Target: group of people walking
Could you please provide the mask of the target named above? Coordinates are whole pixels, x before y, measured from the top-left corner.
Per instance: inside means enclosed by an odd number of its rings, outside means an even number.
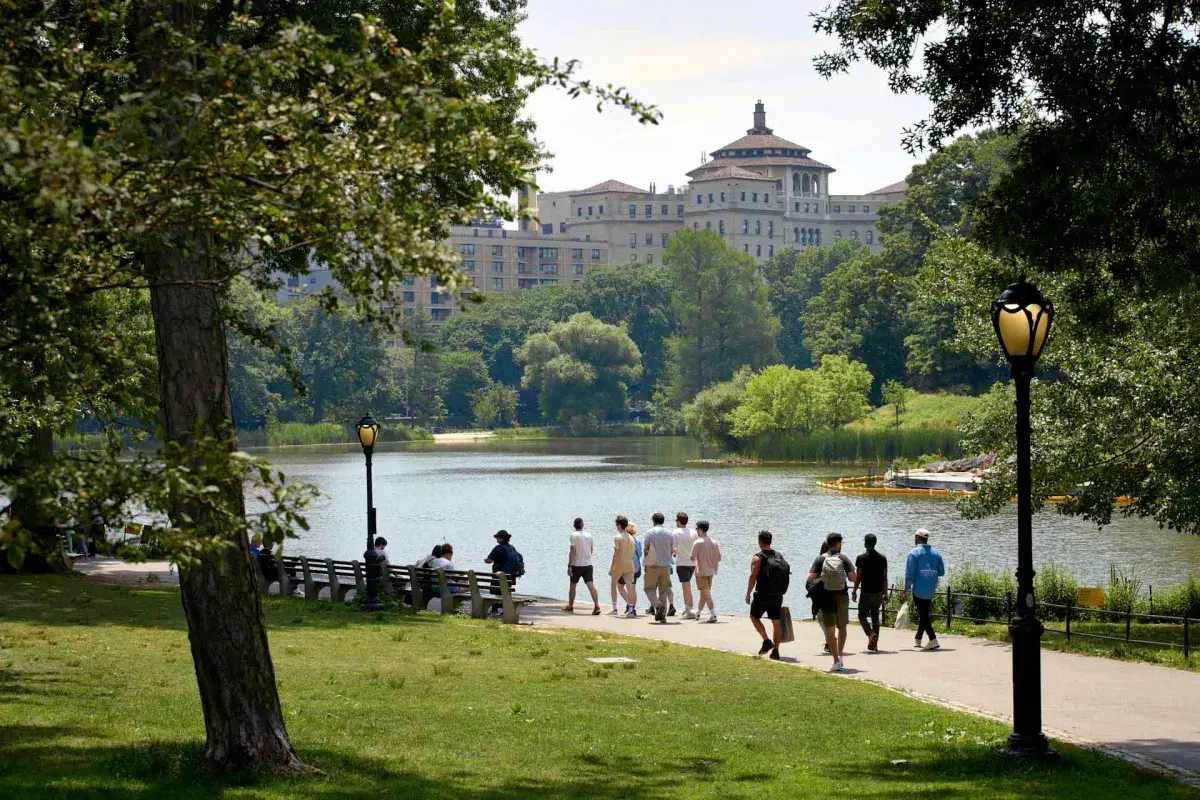
[[[665,515],[658,511],[651,516],[653,525],[642,540],[636,525],[623,515],[616,516],[612,560],[608,571],[613,615],[637,618],[637,582],[644,579],[643,588],[650,605],[648,611],[659,624],[676,614],[673,576],[679,580],[684,602],[683,620],[718,621],[711,589],[722,557],[720,546],[710,533],[710,524],[702,519],[691,526],[687,512],[676,512],[673,530],[665,527]],[[834,660],[830,671],[843,671],[851,600],[857,602],[858,619],[867,639],[867,651],[878,651],[882,612],[888,597],[888,559],[876,549],[877,537],[869,533],[864,538],[864,552],[853,561],[843,552],[843,536],[836,532],[827,534],[806,575],[805,589],[824,634],[825,648]],[[783,555],[773,549],[773,534],[765,530],[758,534],[759,550],[752,556],[745,600],[749,607],[751,623],[762,640],[759,653],[777,661],[791,616],[783,604],[790,585],[790,567]],[[918,621],[914,647],[933,651],[940,646],[932,626],[931,608],[939,578],[946,573],[942,555],[929,544],[929,531],[921,528],[914,533],[914,547],[906,556],[903,603],[911,591]],[[570,536],[567,565],[569,592],[564,611],[574,613],[578,584],[582,581],[590,595],[593,616],[603,614],[594,575],[595,544],[582,518],[575,518]],[[769,633],[763,622],[763,616],[772,624]]]

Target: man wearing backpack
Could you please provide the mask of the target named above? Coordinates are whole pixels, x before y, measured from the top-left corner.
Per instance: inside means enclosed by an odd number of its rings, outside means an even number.
[[[771,660],[779,660],[779,646],[782,634],[781,625],[782,602],[790,582],[790,567],[784,558],[771,548],[773,534],[764,530],[757,535],[760,551],[752,557],[751,570],[745,599],[750,606],[750,615],[753,626],[762,639],[759,655],[770,653]],[[773,622],[773,635],[769,639],[761,619],[764,614]]]
[[[494,536],[497,544],[485,559],[485,563],[492,565],[492,572],[504,572],[513,583],[525,572],[523,557],[510,542],[512,536],[505,530],[500,530]]]
[[[849,600],[848,584],[859,579],[853,563],[841,552],[843,539],[840,533],[832,532],[827,535],[828,551],[814,560],[808,575],[809,582],[820,581],[824,590],[822,594],[821,621],[825,629],[826,641],[829,650],[834,659],[830,672],[844,671],[844,648],[847,637]]]
[[[931,609],[939,577],[945,575],[944,562],[939,552],[928,544],[929,531],[920,527],[915,533],[915,546],[907,556],[906,564],[905,591],[901,599],[907,599],[908,591],[912,591],[918,614],[918,625],[914,643],[916,649],[937,650],[940,646],[932,626]],[[929,643],[922,649],[922,637],[926,631],[929,636]]]

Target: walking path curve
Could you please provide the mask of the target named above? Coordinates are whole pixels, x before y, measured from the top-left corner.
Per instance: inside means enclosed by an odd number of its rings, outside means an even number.
[[[1200,786],[1200,674],[1147,664],[1050,651],[1042,651],[1043,721],[1049,735],[1085,746],[1092,746],[1158,771],[1171,773],[1188,783]],[[943,635],[940,651],[915,651],[909,631],[884,630],[878,653],[868,653],[861,630],[853,629],[847,643],[845,677],[877,683],[906,694],[1000,720],[1011,721],[1012,695],[1012,658],[1009,644],[962,636]],[[521,621],[540,625],[596,630],[745,654],[756,651],[759,641],[747,617],[722,616],[718,625],[670,618],[665,626],[641,617],[590,616],[586,607],[572,615],[549,605],[526,608]],[[782,646],[783,663],[826,671],[831,661],[822,651],[823,637],[815,623],[796,624],[796,641]]]

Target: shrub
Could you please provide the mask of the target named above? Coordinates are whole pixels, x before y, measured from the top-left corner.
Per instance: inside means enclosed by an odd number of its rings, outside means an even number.
[[[1044,563],[1035,577],[1035,592],[1037,597],[1041,602],[1064,606],[1076,604],[1079,583],[1077,579],[1057,566],[1052,561]],[[1065,609],[1046,609],[1044,616],[1054,619],[1060,619],[1065,617]]]
[[[1136,611],[1136,606],[1141,587],[1141,579],[1132,571],[1127,575],[1114,564],[1110,564],[1110,577],[1105,606],[1110,611],[1128,611],[1132,609]]]
[[[1169,587],[1154,593],[1153,613],[1157,615],[1200,618],[1200,577],[1191,576],[1186,583]]]

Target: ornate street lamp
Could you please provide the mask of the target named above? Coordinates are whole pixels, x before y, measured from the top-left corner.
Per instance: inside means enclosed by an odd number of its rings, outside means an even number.
[[[1035,365],[1046,341],[1054,318],[1054,308],[1023,275],[1018,282],[1009,286],[992,305],[992,321],[999,342],[1010,364],[1016,393],[1016,409],[1018,534],[1017,607],[1009,627],[1013,648],[1013,731],[1008,740],[1006,753],[1025,758],[1045,758],[1055,756],[1042,730],[1040,642],[1044,629],[1036,616],[1032,551],[1030,384]]]
[[[362,605],[363,611],[375,611],[382,610],[383,606],[378,597],[380,578],[380,561],[374,548],[374,541],[376,537],[376,512],[373,503],[372,460],[373,449],[378,439],[380,426],[371,416],[366,415],[356,425],[356,431],[365,456],[366,464],[367,498],[367,543],[364,559],[366,567],[366,597]]]

